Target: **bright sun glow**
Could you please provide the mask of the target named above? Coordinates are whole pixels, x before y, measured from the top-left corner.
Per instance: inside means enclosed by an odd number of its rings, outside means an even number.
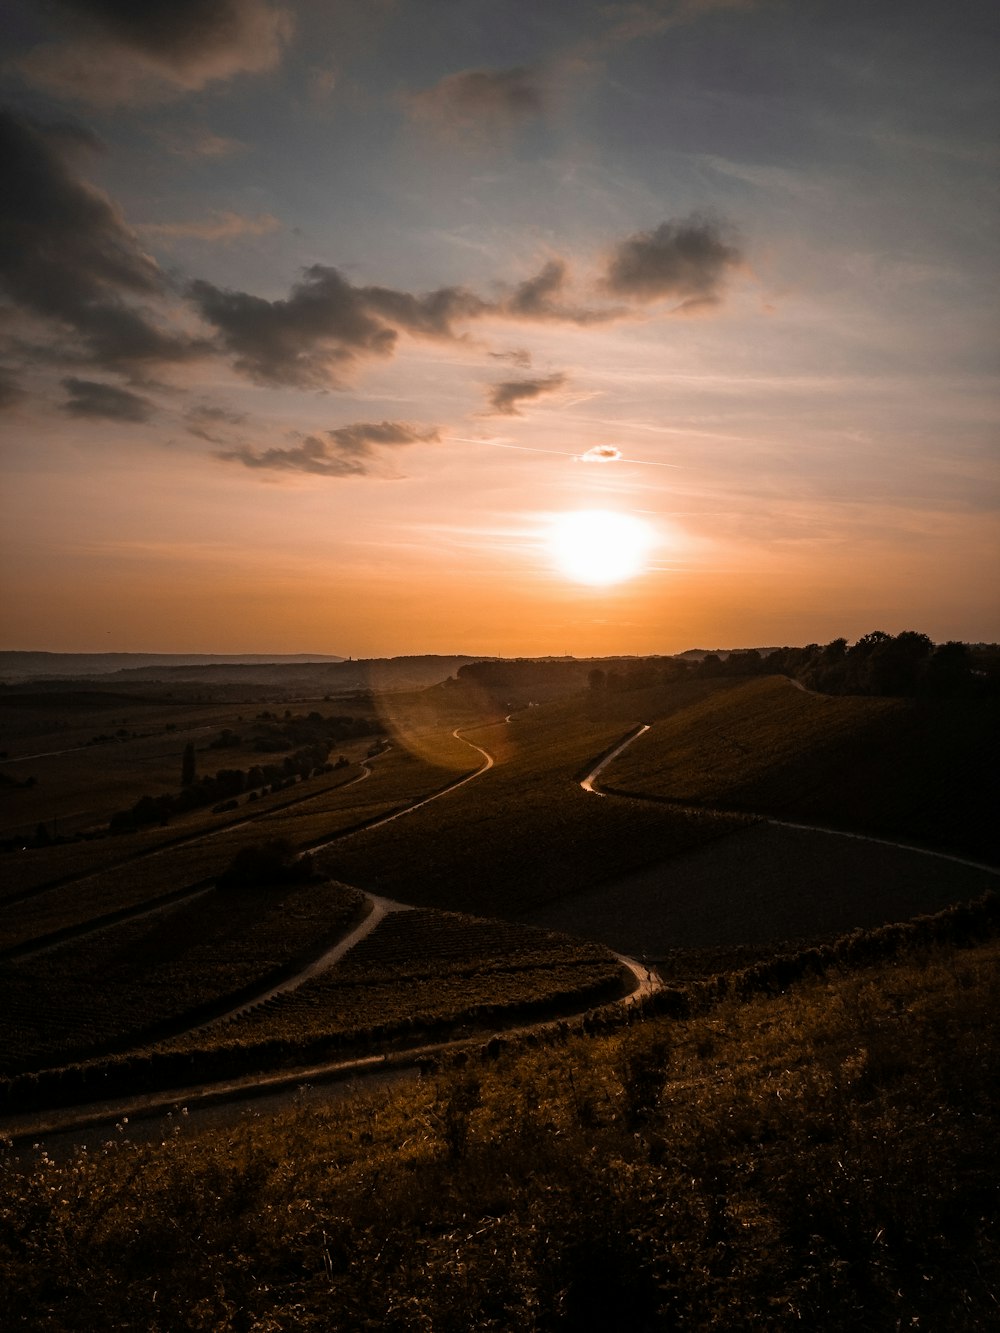
[[[550,548],[557,568],[568,577],[578,582],[594,585],[609,585],[631,578],[644,570],[653,539],[652,531],[646,522],[630,515],[611,511],[590,510],[562,514],[554,520],[550,535]]]

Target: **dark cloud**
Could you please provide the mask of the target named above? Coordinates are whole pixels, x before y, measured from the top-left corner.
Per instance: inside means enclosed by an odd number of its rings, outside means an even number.
[[[501,312],[509,317],[531,321],[555,321],[585,325],[605,322],[619,318],[626,312],[620,307],[585,307],[569,304],[561,299],[568,282],[568,266],[562,259],[556,258],[548,261],[536,275],[518,285],[500,308]]]
[[[226,436],[219,433],[226,427],[235,427],[244,424],[246,420],[245,414],[210,405],[202,405],[193,408],[185,414],[184,423],[190,434],[211,443],[228,443]]]
[[[147,421],[154,411],[153,404],[139,395],[109,384],[70,377],[63,380],[62,384],[71,396],[62,406],[62,410],[73,416],[106,419],[118,421],[138,423]]]
[[[644,302],[667,298],[679,300],[683,309],[715,303],[728,271],[740,263],[742,258],[739,249],[727,240],[719,223],[709,218],[694,216],[686,220],[662,222],[654,231],[636,233],[619,244],[610,257],[603,283],[605,290],[614,295]]]
[[[567,266],[563,260],[554,259],[546,263],[536,276],[518,285],[507,304],[510,314],[531,319],[552,317],[553,298],[561,293],[566,281]]]
[[[431,337],[451,338],[456,336],[452,326],[455,320],[475,318],[487,313],[494,307],[464,288],[447,287],[419,296],[380,287],[371,286],[357,290],[359,298],[369,310],[411,333]]]
[[[521,401],[535,399],[543,395],[557,391],[566,383],[568,377],[560,372],[543,378],[514,380],[502,382],[491,387],[489,394],[489,401],[494,413],[502,415],[520,415],[517,405]]]
[[[531,353],[526,349],[511,349],[501,352],[489,352],[490,356],[495,359],[507,362],[521,369],[530,369],[532,362]]]
[[[290,471],[330,477],[367,475],[378,470],[378,450],[425,442],[436,442],[440,436],[437,427],[418,427],[409,423],[384,421],[380,423],[355,423],[326,432],[324,436],[310,435],[288,449],[272,448],[260,452],[247,448],[223,452],[217,456],[225,461],[238,462],[250,468],[280,471]]]
[[[69,41],[38,46],[21,62],[22,71],[36,82],[61,95],[74,96],[99,105],[153,102],[246,72],[260,71],[275,66],[291,31],[291,18],[283,6],[260,0],[57,0],[56,13],[70,29]]]
[[[398,333],[369,311],[362,293],[345,280],[336,269],[316,264],[305,271],[303,280],[293,287],[288,299],[271,301],[238,291],[224,291],[201,279],[189,286],[189,294],[204,318],[217,329],[223,346],[234,355],[236,367],[259,383],[313,388],[339,384],[341,371],[362,356],[387,356],[393,351]]]
[[[503,69],[469,69],[449,75],[430,88],[409,94],[405,99],[408,111],[413,119],[447,136],[489,133],[510,128],[541,113],[544,109],[545,99],[537,72],[525,67]]]
[[[158,328],[147,311],[132,302],[163,298],[166,282],[154,260],[144,252],[112,200],[77,177],[72,162],[81,149],[94,150],[100,146],[92,136],[74,127],[58,126],[50,130],[27,121],[8,110],[0,110],[0,159],[4,164],[4,188],[0,205],[0,286],[17,308],[50,323],[58,333],[76,335],[67,359],[90,360],[108,367],[183,360],[205,349],[190,339]]]
[[[435,339],[460,339],[462,323],[492,318],[528,323],[554,321],[585,326],[628,317],[634,310],[627,304],[583,307],[565,299],[570,273],[564,260],[555,256],[530,278],[488,300],[465,287],[443,287],[421,295],[377,285],[354,286],[335,268],[319,264],[309,267],[286,299],[271,301],[243,292],[222,290],[201,279],[190,284],[187,292],[204,319],[216,329],[218,347],[233,356],[236,367],[259,383],[307,388],[341,387],[360,359],[392,355],[400,333]],[[713,300],[726,268],[739,260],[738,252],[721,240],[715,223],[696,220],[664,224],[655,232],[630,237],[616,248],[603,290],[644,302],[669,293],[681,298],[685,307]],[[522,368],[531,363],[526,352],[499,353]],[[548,379],[515,383],[550,385]],[[500,386],[502,404],[506,389]]]
[[[587,463],[607,463],[621,460],[622,456],[621,451],[613,445],[598,445],[590,448],[579,456],[579,461]]]

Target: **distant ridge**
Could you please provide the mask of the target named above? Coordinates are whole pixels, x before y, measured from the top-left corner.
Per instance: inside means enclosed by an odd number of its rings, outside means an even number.
[[[321,654],[230,654],[66,653],[2,650],[0,654],[0,679],[55,678],[106,675],[118,671],[150,668],[196,667],[214,665],[293,665],[307,663],[338,663],[344,661],[344,657]]]
[[[730,649],[715,648],[711,649],[702,649],[698,648],[689,650],[673,655],[677,660],[688,661],[702,661],[706,656],[713,655],[725,661],[733,652],[742,652],[757,651],[763,658],[779,650],[777,646],[765,647]]]

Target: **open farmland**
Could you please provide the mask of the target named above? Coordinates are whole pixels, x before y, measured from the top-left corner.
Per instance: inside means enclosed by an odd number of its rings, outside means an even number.
[[[500,1023],[504,1018],[572,1006],[578,1010],[624,990],[622,965],[603,946],[516,924],[425,910],[390,914],[338,964],[296,989],[281,994],[235,1019],[202,1032],[177,1037],[160,1049],[196,1055],[237,1049],[245,1051],[279,1041],[288,1049],[313,1048],[328,1041],[332,1050],[348,1041],[353,1044],[426,1034],[461,1023]]]
[[[569,897],[624,872],[730,834],[745,824],[743,817],[658,808],[642,802],[599,801],[580,790],[577,780],[596,756],[616,742],[648,709],[665,716],[707,693],[702,685],[682,681],[679,685],[615,696],[586,694],[514,713],[508,722],[468,731],[468,737],[495,756],[495,767],[474,782],[408,817],[406,821],[350,838],[322,853],[323,863],[333,876],[403,901],[454,910],[515,917],[546,902]]]
[[[361,769],[344,770],[300,784],[256,802],[244,801],[222,826],[206,834],[197,830],[186,840],[171,839],[166,846],[154,842],[145,855],[7,906],[0,927],[0,949],[10,950],[62,930],[82,926],[94,918],[132,908],[180,888],[207,883],[227,865],[238,848],[263,839],[286,838],[302,850],[379,817],[432,793],[478,765],[479,756],[450,733],[420,731],[411,736],[416,752],[401,747],[398,737],[390,749],[371,761],[371,776],[357,782]],[[122,854],[136,834],[102,841],[107,854]]]
[[[196,1028],[206,1014],[186,1009],[186,1031],[158,1041],[148,1025],[157,1007],[139,978],[132,980],[148,1026],[104,1045],[127,1053],[94,1059],[70,1046],[74,1032],[83,1032],[96,1050],[101,1016],[113,1026],[115,1011],[89,992],[94,1007],[69,1023],[62,1055],[75,1061],[26,1076],[15,1069],[0,1084],[0,1098],[9,1111],[120,1096],[136,1090],[168,1089],[325,1062],[355,1053],[459,1037],[511,1023],[576,1013],[627,993],[633,981],[620,962],[603,946],[524,926],[443,913],[402,911],[389,916],[339,963],[232,1018]],[[219,952],[233,975],[249,969],[251,949],[267,945],[266,923],[259,922],[247,941],[236,939]],[[166,984],[193,1004],[199,992],[170,959],[159,966]],[[32,1032],[14,1025],[12,1032],[26,1063],[43,1064],[52,1051],[36,1037],[33,1058],[26,1055]],[[204,981],[200,998],[202,1010],[222,1007],[217,990],[208,999]],[[339,899],[342,927],[356,899]],[[119,993],[127,999],[130,993],[127,976]]]
[[[894,835],[969,856],[996,859],[995,763],[1000,744],[1000,711],[995,700],[914,700],[823,696],[796,689],[784,676],[731,685],[682,712],[654,723],[650,731],[610,764],[600,777],[604,789],[729,810],[744,810],[867,833]]]
[[[343,935],[363,907],[363,895],[344,886],[325,883],[260,890],[212,891],[164,912],[110,928],[22,961],[0,965],[3,1004],[0,1008],[0,1072],[6,1075],[87,1058],[102,1050],[122,1049],[167,1028],[186,1026],[239,1001],[240,997],[298,969]]]

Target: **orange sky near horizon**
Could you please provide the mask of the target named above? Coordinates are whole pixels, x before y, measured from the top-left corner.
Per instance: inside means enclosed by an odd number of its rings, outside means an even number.
[[[774,5],[767,0],[521,6],[510,0],[443,1],[431,26],[414,0],[362,9],[278,0],[224,0],[228,23],[219,25],[207,0],[179,8],[154,0],[127,20],[83,0],[49,9],[13,0],[0,137],[10,168],[0,221],[15,243],[0,261],[0,417],[4,479],[0,499],[0,648],[73,652],[595,655],[806,643],[914,628],[938,642],[1000,640],[997,318],[989,280],[998,259],[997,10],[979,0]],[[549,536],[560,517],[587,510],[635,516],[653,533],[645,569],[603,587],[578,582],[560,566]]]

